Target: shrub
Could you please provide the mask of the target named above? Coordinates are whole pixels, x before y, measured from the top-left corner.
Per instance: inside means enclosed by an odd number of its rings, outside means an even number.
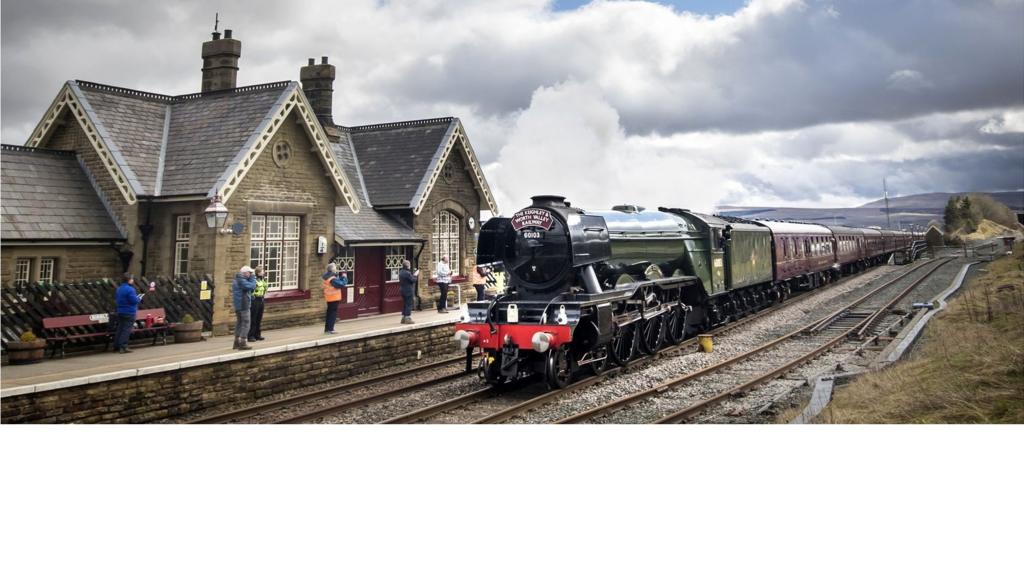
[[[27,330],[20,335],[19,340],[22,342],[33,342],[38,339],[32,330]]]
[[[191,314],[187,313],[183,316],[182,321],[182,323],[191,323],[195,321],[194,317]]]

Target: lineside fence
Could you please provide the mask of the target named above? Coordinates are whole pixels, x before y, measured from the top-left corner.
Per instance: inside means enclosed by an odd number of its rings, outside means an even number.
[[[105,277],[97,280],[52,283],[36,282],[0,288],[0,338],[5,342],[17,340],[24,331],[31,330],[38,335],[43,335],[42,318],[89,314],[107,314],[116,315],[115,294],[119,282]],[[163,277],[144,278],[136,276],[135,286],[140,292],[147,290],[150,282],[155,282],[156,290],[147,294],[140,305],[139,309],[164,308],[169,323],[180,322],[187,313],[195,319],[204,321],[204,330],[212,330],[212,297],[214,282],[211,276],[204,274],[171,278]],[[202,281],[207,282],[207,289],[211,291],[211,299],[199,300]]]

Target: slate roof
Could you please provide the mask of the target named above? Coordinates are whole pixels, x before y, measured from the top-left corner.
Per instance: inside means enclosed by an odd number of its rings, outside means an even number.
[[[129,170],[135,174],[138,183],[137,192],[140,196],[176,196],[207,193],[218,181],[281,98],[295,83],[285,82],[243,87],[237,89],[179,96],[167,96],[79,81],[72,83],[98,123],[97,129],[109,136],[107,144],[119,152]],[[161,154],[163,154],[163,169],[160,173]]]
[[[342,131],[339,142],[332,142],[331,147],[336,159],[350,182],[356,188],[355,192],[359,198],[359,200],[369,207],[373,205],[369,198],[362,176],[349,131]]]
[[[369,198],[375,206],[406,207],[410,206],[422,182],[430,176],[428,169],[437,156],[443,153],[442,143],[458,119],[444,118],[353,127],[346,129],[349,133],[358,157],[358,162]]]
[[[413,230],[392,215],[379,212],[371,208],[362,210],[359,214],[354,214],[346,208],[338,206],[335,210],[335,231],[336,239],[344,243],[393,242],[422,243],[423,239]]]
[[[3,193],[0,208],[2,215],[2,239],[6,241],[33,240],[70,241],[79,240],[123,240],[124,236],[116,227],[110,214],[103,204],[92,183],[74,153],[4,145],[0,154],[0,187]]]

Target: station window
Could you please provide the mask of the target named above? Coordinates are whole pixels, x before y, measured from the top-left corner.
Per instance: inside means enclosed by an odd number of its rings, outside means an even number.
[[[355,248],[349,246],[342,247],[338,255],[331,261],[337,265],[338,272],[346,272],[349,285],[354,284],[356,269]]]
[[[20,286],[26,284],[30,281],[31,259],[27,258],[18,258],[16,261],[14,275],[13,279],[15,284]]]
[[[385,263],[385,267],[387,271],[387,282],[397,282],[399,279],[399,275],[402,265],[402,261],[408,258],[407,253],[407,248],[404,246],[389,246],[386,248]]]
[[[444,209],[432,219],[432,231],[431,242],[433,265],[432,272],[436,270],[436,266],[443,255],[449,256],[449,263],[453,276],[458,275],[460,266],[459,249],[460,242],[461,220],[457,215]]]
[[[41,282],[52,283],[54,280],[56,265],[56,258],[41,258],[40,261],[39,275],[38,280]]]
[[[301,218],[297,216],[271,215],[253,215],[250,227],[251,242],[250,247],[250,266],[262,265],[268,282],[268,291],[298,289],[300,261],[299,245],[301,234]]]
[[[191,215],[176,216],[174,255],[174,276],[188,275],[189,271],[190,243],[191,227]]]

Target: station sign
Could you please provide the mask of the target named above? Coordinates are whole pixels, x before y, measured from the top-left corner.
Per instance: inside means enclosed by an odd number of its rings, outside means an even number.
[[[550,229],[554,222],[553,216],[549,211],[537,208],[526,208],[514,214],[511,219],[511,223],[514,230],[519,231],[524,228],[541,228],[546,231]]]

